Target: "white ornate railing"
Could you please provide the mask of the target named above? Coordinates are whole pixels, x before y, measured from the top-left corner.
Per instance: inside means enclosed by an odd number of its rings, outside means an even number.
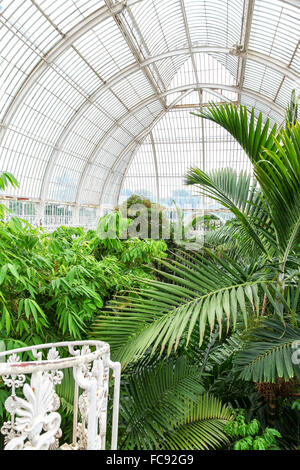
[[[0,363],[0,374],[4,383],[10,390],[10,395],[5,402],[5,407],[10,415],[10,420],[4,423],[1,428],[1,432],[4,436],[5,450],[50,450],[54,449],[73,450],[104,450],[106,445],[107,411],[109,384],[109,369],[113,370],[114,385],[112,423],[111,449],[117,449],[118,420],[120,387],[120,363],[110,361],[110,349],[108,344],[100,341],[79,341],[46,344],[16,349],[0,353],[0,361],[7,360]],[[61,417],[59,413],[60,399],[55,390],[56,385],[62,382],[64,375],[64,369],[73,369],[74,385],[73,438],[72,443],[63,443],[63,437],[61,427]],[[36,360],[22,361],[22,355],[31,353]]]

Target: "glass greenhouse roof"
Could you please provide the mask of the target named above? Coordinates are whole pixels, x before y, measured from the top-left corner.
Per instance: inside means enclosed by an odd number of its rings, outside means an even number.
[[[52,202],[66,203],[76,207],[89,206],[103,207],[116,204],[133,192],[139,192],[169,207],[174,198],[183,207],[192,208],[195,202],[183,184],[184,173],[191,166],[196,165],[207,170],[230,165],[238,170],[251,170],[243,152],[230,136],[216,126],[189,113],[212,101],[240,103],[263,113],[264,118],[282,124],[285,110],[293,88],[300,92],[300,1],[294,0],[1,0],[0,5],[0,146],[0,170],[10,171],[19,181],[20,187],[5,194],[35,201],[42,205]]]

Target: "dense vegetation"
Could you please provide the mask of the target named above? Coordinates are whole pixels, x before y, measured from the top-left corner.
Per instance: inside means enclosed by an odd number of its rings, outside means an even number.
[[[254,177],[228,168],[206,173],[195,167],[186,174],[186,184],[195,186],[201,194],[214,199],[233,215],[226,224],[214,226],[205,220],[206,236],[203,248],[175,244],[174,237],[166,244],[163,240],[110,238],[103,239],[98,235],[113,219],[120,235],[134,219],[124,219],[123,206],[99,221],[97,230],[84,233],[82,229],[61,227],[50,234],[14,218],[0,225],[0,302],[2,337],[6,347],[72,338],[93,338],[110,342],[114,360],[123,363],[119,443],[122,449],[298,449],[300,445],[300,406],[298,401],[300,372],[296,343],[300,338],[300,126],[297,120],[297,107],[293,98],[287,112],[286,125],[279,132],[267,122],[263,126],[261,114],[257,120],[242,107],[213,105],[199,116],[222,125],[243,147],[253,166]],[[67,431],[72,410],[72,380],[67,375],[60,391],[63,397],[64,425]],[[145,206],[146,218],[151,207],[150,201]],[[141,200],[133,198],[126,206]],[[160,217],[159,225],[166,222]]]
[[[298,395],[300,371],[294,348],[299,337],[300,189],[300,126],[295,118],[297,110],[293,100],[287,115],[286,126],[279,132],[267,122],[262,126],[262,116],[255,122],[253,111],[249,117],[246,108],[213,105],[201,116],[218,123],[234,136],[246,152],[253,166],[254,178],[242,173],[238,175],[233,169],[221,169],[207,174],[196,168],[190,170],[186,177],[186,183],[197,187],[200,193],[216,200],[234,216],[225,225],[207,234],[204,248],[200,251],[181,252],[160,261],[159,279],[147,279],[136,293],[116,296],[118,301],[107,305],[104,314],[99,315],[92,329],[93,333],[110,342],[115,356],[141,380],[148,370],[139,366],[147,356],[150,364],[168,377],[168,364],[172,361],[186,360],[191,367],[197,369],[198,387],[187,386],[185,397],[178,386],[180,403],[192,403],[195,407],[207,392],[234,409],[245,409],[246,424],[257,418],[266,436],[278,437],[281,448],[297,449],[299,445],[299,414],[295,399]],[[151,403],[146,386],[135,399],[143,412],[132,414],[136,419],[134,432],[144,440],[137,445],[142,448],[164,445],[174,448],[200,448],[205,444],[215,447],[224,442],[224,436],[217,433],[219,423],[231,418],[212,413],[208,421],[195,413],[193,408],[185,407],[183,422],[177,403],[177,390],[173,388],[173,404],[170,397],[165,407],[162,400],[169,387],[164,375],[160,383],[162,388],[152,403],[160,402],[159,410],[153,413],[149,405],[147,418],[142,403]],[[165,436],[168,431],[172,436],[172,443],[162,441],[160,431]],[[159,376],[152,374],[153,384]],[[209,422],[209,430],[202,425]]]
[[[102,308],[105,302],[120,290],[137,285],[137,278],[152,277],[147,265],[156,258],[165,256],[166,245],[164,241],[146,240],[102,240],[98,238],[96,230],[85,233],[82,228],[74,228],[60,227],[52,233],[44,232],[39,228],[34,228],[27,223],[17,218],[11,218],[8,223],[0,223],[0,256],[1,260],[0,279],[1,292],[0,290],[2,339],[9,348],[49,341],[76,339],[86,337],[88,328],[97,312]]]

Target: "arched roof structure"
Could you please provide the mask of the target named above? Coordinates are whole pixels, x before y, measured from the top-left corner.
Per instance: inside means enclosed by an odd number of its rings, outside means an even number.
[[[160,198],[157,140],[160,123],[169,121],[167,127],[181,129],[183,111],[197,105],[204,106],[211,100],[241,103],[262,112],[265,119],[283,123],[284,110],[293,89],[300,87],[300,2],[295,0],[45,0],[1,0],[0,5],[0,86],[0,169],[12,172],[19,181],[20,187],[9,194],[39,202],[41,207],[48,202],[62,202],[72,204],[76,207],[116,204],[126,181],[143,176],[143,168],[134,172],[135,158],[142,162],[151,147],[152,171],[155,197]],[[206,142],[209,125],[202,122],[199,127],[203,164],[210,157]]]

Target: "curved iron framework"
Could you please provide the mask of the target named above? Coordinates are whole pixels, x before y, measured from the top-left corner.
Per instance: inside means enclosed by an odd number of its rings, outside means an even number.
[[[0,99],[0,170],[11,171],[20,182],[20,187],[5,196],[34,200],[39,206],[38,216],[42,218],[46,207],[51,203],[68,204],[72,213],[72,223],[78,223],[83,207],[94,209],[95,216],[107,205],[116,205],[125,187],[127,191],[143,190],[139,181],[148,174],[150,183],[147,188],[157,201],[167,198],[166,178],[173,179],[172,172],[164,174],[162,168],[173,163],[165,154],[158,133],[170,134],[172,127],[180,128],[184,110],[206,106],[209,101],[232,102],[253,107],[273,122],[282,123],[285,108],[292,90],[300,87],[300,5],[298,0],[178,0],[1,0],[0,5],[1,58],[0,73],[1,86]],[[201,142],[197,164],[203,167],[212,163],[217,166],[222,163],[217,156],[221,146],[209,143],[218,132],[201,121],[190,125],[196,129],[190,152],[196,151],[196,142]],[[178,144],[180,139],[165,137],[169,146]],[[144,173],[140,162],[147,159],[150,151],[151,156]],[[236,165],[229,158],[221,164]],[[226,143],[228,136],[217,137]],[[240,161],[245,161],[239,148]]]

